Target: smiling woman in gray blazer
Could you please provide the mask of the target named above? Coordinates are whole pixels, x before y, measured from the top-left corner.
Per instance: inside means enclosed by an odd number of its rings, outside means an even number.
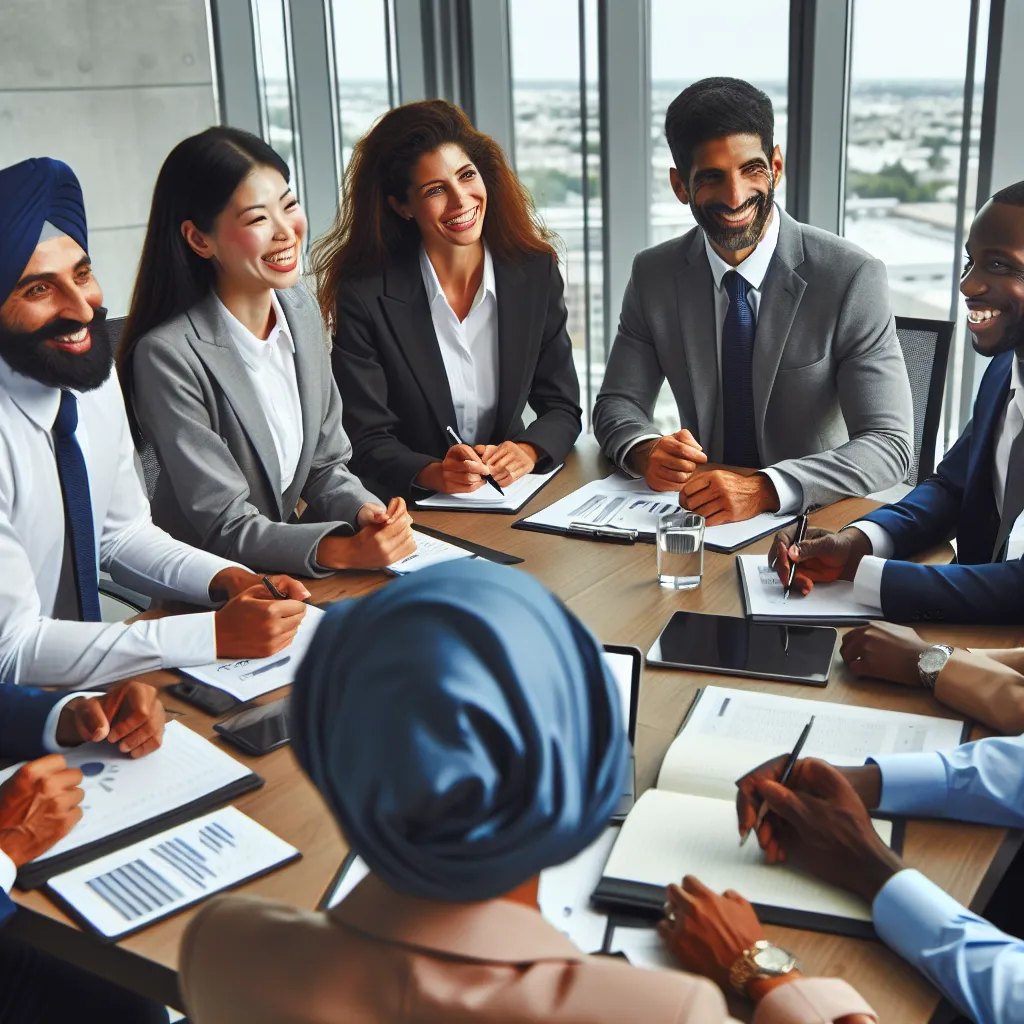
[[[118,354],[118,368],[138,444],[152,444],[161,467],[152,503],[153,520],[177,538],[264,571],[319,576],[337,569],[378,569],[414,552],[415,542],[404,502],[397,498],[385,509],[346,467],[352,450],[342,426],[341,400],[331,374],[328,342],[316,303],[297,280],[306,219],[288,184],[288,165],[260,139],[236,129],[216,127],[183,141],[170,153],[158,176],[139,274]]]

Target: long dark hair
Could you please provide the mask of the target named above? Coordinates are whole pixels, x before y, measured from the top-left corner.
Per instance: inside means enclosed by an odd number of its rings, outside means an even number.
[[[166,158],[156,179],[146,235],[127,319],[118,345],[117,368],[134,437],[138,444],[142,436],[134,413],[131,360],[137,342],[149,331],[186,310],[206,296],[215,284],[216,272],[213,262],[197,255],[182,236],[181,225],[190,219],[201,232],[211,232],[215,221],[241,183],[256,167],[265,166],[279,171],[287,182],[291,175],[287,164],[267,143],[251,133],[230,127],[214,126],[177,144]]]
[[[474,128],[463,110],[445,100],[427,100],[404,105],[390,110],[355,145],[345,173],[343,194],[333,227],[311,248],[311,265],[317,279],[318,300],[326,323],[335,324],[338,288],[345,279],[382,271],[387,264],[420,244],[420,232],[414,221],[405,221],[389,207],[389,195],[404,203],[411,183],[411,173],[419,158],[448,143],[458,145],[478,168],[489,196],[482,235],[496,258],[513,261],[530,254],[556,254],[551,242],[553,236],[535,220],[532,198],[509,165],[499,144]]]

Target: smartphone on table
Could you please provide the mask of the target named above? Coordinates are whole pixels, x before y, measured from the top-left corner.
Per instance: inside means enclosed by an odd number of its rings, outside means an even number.
[[[226,740],[248,754],[259,756],[285,745],[290,741],[289,697],[243,710],[214,725],[214,729]]]

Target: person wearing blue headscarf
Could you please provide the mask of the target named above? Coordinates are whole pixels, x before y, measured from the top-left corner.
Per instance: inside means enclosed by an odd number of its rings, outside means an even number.
[[[228,896],[206,905],[187,929],[180,956],[180,982],[192,1024],[460,1024],[460,1022],[723,1024],[730,1019],[720,991],[705,980],[681,972],[645,972],[621,960],[588,956],[539,915],[538,872],[576,856],[604,832],[623,788],[627,742],[620,698],[597,639],[535,579],[482,560],[448,562],[400,579],[362,599],[336,604],[324,617],[296,676],[291,705],[293,750],[370,874],[325,915],[249,898]],[[686,891],[672,886],[688,964],[721,981],[716,956],[725,933],[751,944],[763,937],[751,905],[687,880]],[[763,998],[754,1019],[760,1023],[877,1019],[852,989],[837,981],[789,979]],[[731,966],[747,947],[718,953]]]

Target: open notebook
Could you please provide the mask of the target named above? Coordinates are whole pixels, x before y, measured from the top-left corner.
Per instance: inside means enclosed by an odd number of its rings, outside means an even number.
[[[767,865],[754,839],[740,848],[735,806],[736,780],[767,759],[790,750],[812,713],[816,719],[803,752],[804,757],[820,757],[839,764],[860,764],[870,755],[950,748],[965,737],[965,722],[708,686],[699,696],[684,726],[664,757],[656,788],[643,794],[626,819],[593,897],[596,904],[605,908],[660,916],[666,885],[692,873],[717,892],[732,888],[754,903],[765,922],[862,937],[874,935],[868,904],[789,865]],[[874,825],[884,840],[899,851],[902,841],[902,823],[876,820]]]
[[[776,570],[768,565],[767,555],[739,555],[736,560],[747,614],[754,621],[843,625],[862,623],[881,616],[881,609],[875,606],[863,604],[854,599],[854,583],[843,581],[816,584],[807,596],[801,596],[795,590],[784,601],[784,588]]]
[[[524,507],[561,469],[561,465],[546,473],[529,473],[503,488],[503,494],[499,494],[494,488],[486,484],[473,492],[452,494],[438,493],[415,501],[415,507],[424,510],[441,510],[514,514]]]

